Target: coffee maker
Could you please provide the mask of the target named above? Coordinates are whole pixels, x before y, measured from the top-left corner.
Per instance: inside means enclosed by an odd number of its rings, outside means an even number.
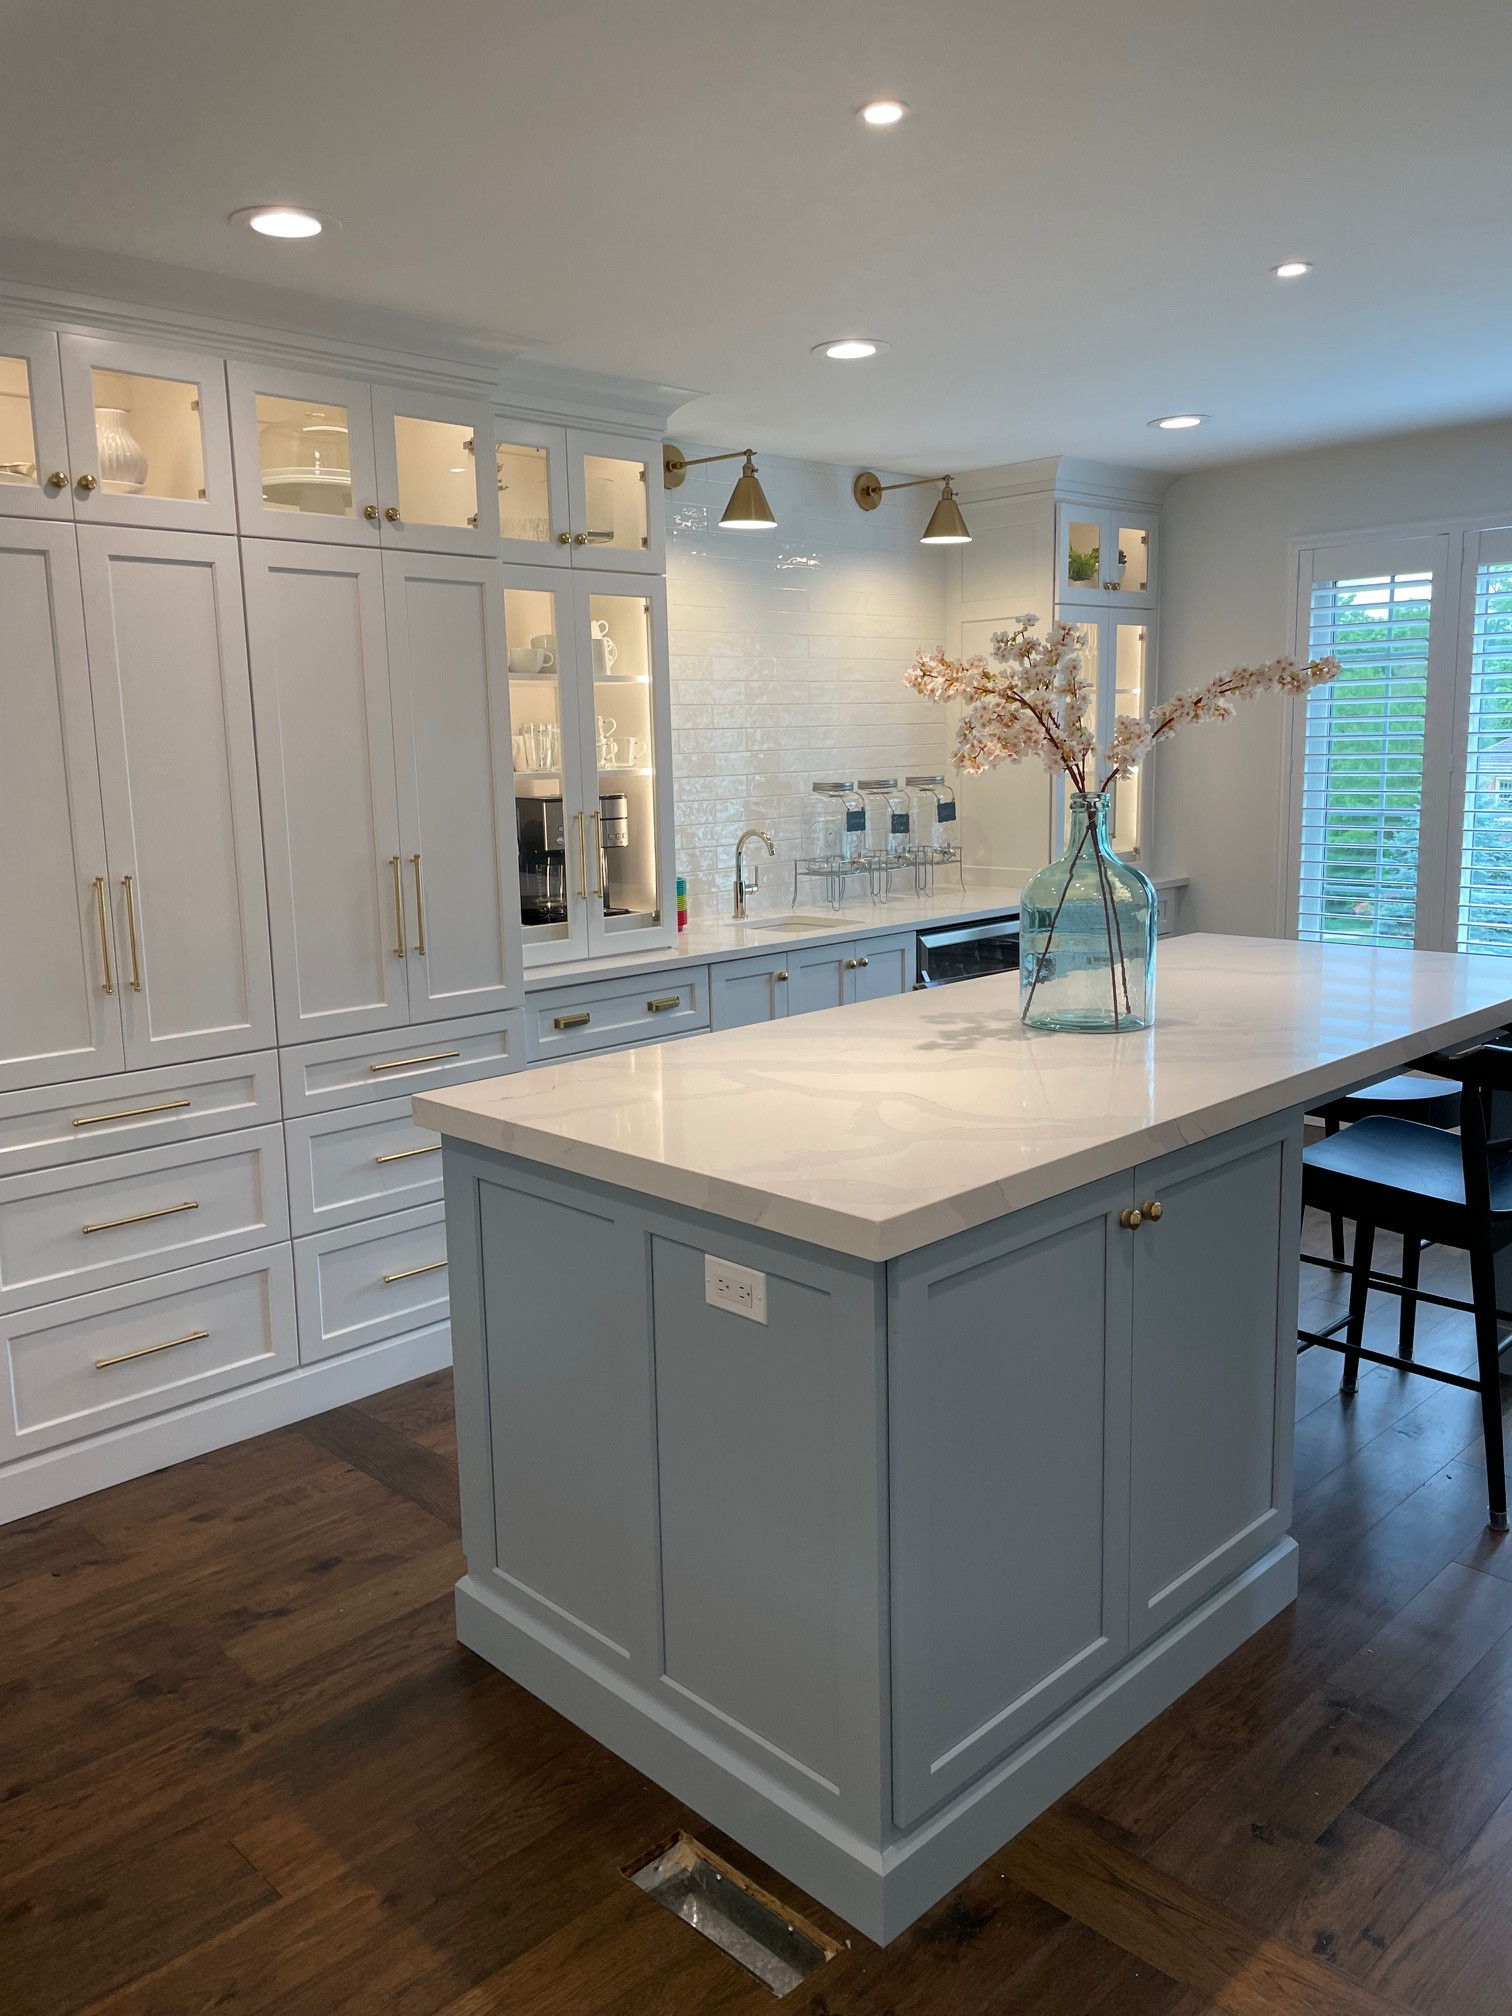
[[[628,798],[623,792],[601,793],[599,800],[600,887],[603,893],[604,916],[629,915],[629,905],[615,903],[610,883],[620,880],[619,853],[630,846]],[[611,858],[616,864],[611,874]]]
[[[567,864],[565,814],[562,797],[516,798],[521,914],[522,926],[561,924],[567,921]]]

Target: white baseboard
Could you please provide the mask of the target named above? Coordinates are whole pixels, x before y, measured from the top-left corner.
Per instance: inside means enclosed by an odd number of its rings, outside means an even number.
[[[271,1377],[259,1382],[19,1460],[0,1471],[0,1525],[329,1410],[451,1364],[450,1323],[443,1322]]]

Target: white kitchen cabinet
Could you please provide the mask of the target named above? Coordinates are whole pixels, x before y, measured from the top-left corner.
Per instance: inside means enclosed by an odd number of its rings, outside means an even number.
[[[786,962],[790,974],[787,1013],[797,1014],[900,994],[913,988],[916,934],[907,932],[862,938],[851,942],[794,948]]]
[[[74,529],[19,518],[0,522],[0,914],[0,1086],[7,1089],[121,1071],[125,1059],[109,910],[109,877]]]
[[[384,590],[398,794],[410,1020],[511,1006],[522,998],[515,827],[504,615],[494,563],[441,556],[386,555]]]
[[[413,393],[355,378],[331,377],[273,366],[232,363],[228,374],[240,520],[244,534],[490,557],[499,553],[491,410],[486,402],[455,395]]]
[[[1154,614],[1119,607],[1117,611],[1078,603],[1065,605],[1059,612],[1063,619],[1080,627],[1085,649],[1085,673],[1094,691],[1090,717],[1099,749],[1110,744],[1117,715],[1143,716],[1154,697],[1150,682],[1154,659]],[[1110,841],[1116,853],[1137,862],[1143,849],[1150,767],[1145,764],[1131,778],[1115,780],[1111,787]],[[1069,833],[1068,791],[1062,779],[1055,779],[1053,786],[1062,835]]]
[[[597,806],[581,755],[584,740],[595,737],[591,696],[584,691],[573,581],[564,573],[512,566],[504,568],[502,604],[509,683],[518,896],[525,962],[531,964],[588,957],[592,886],[587,852],[594,832],[588,814]]]
[[[567,430],[500,413],[495,418],[495,463],[500,556],[508,563],[568,567],[574,551],[568,501],[569,493]]]
[[[1153,606],[1156,590],[1156,547],[1158,514],[1149,510],[1061,499],[1057,505],[1057,600],[1118,599],[1121,605]]]
[[[601,571],[662,574],[665,566],[665,536],[660,442],[631,435],[601,434],[593,430],[569,429],[566,436],[573,557]]]
[[[784,953],[713,962],[710,967],[710,992],[711,1026],[715,1029],[737,1028],[783,1018],[789,1013],[789,991],[791,983],[789,955]]]
[[[66,333],[59,340],[74,511],[78,523],[234,533],[236,526],[224,360],[217,356]]]
[[[244,628],[235,541],[223,537],[101,526],[78,531],[114,924],[118,988],[128,1065],[145,1067],[266,1047],[275,1041],[267,914]]]
[[[295,1240],[293,1249],[301,1363],[307,1364],[445,1320],[449,1312],[444,1207],[436,1202],[346,1227],[324,1231]]]
[[[33,324],[0,321],[0,515],[72,520],[73,514],[72,486],[63,409],[58,338],[53,330]]]
[[[438,1136],[416,1126],[411,1116],[412,1099],[401,1097],[286,1122],[291,1224],[295,1235],[311,1234],[413,1206],[441,1201],[442,1193],[441,1148]]]
[[[381,557],[334,547],[258,540],[244,543],[243,558],[280,1039],[286,1043],[393,1028],[409,1021],[403,878],[388,676]]]
[[[908,932],[870,936],[857,940],[851,951],[856,963],[850,970],[853,989],[847,998],[860,1001],[893,997],[912,990],[916,976],[916,933]]]

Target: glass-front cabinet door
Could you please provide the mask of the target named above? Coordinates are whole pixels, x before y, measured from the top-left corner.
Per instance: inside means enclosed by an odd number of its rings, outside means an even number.
[[[498,512],[492,410],[486,403],[375,386],[372,390],[372,414],[381,517],[380,530],[384,547],[494,557],[499,551]]]
[[[228,368],[232,433],[240,522],[243,533],[351,544],[378,544],[380,516],[373,450],[370,390],[364,382],[233,363]]]
[[[1098,750],[1107,748],[1118,715],[1142,716],[1152,701],[1152,621],[1148,615],[1124,619],[1100,613],[1084,617],[1074,610],[1064,610],[1064,620],[1080,623],[1085,641],[1085,672],[1094,690],[1091,714]],[[1124,858],[1138,861],[1144,848],[1145,771],[1143,767],[1131,778],[1114,780],[1111,789],[1110,840],[1115,851]],[[1066,790],[1060,789],[1056,818],[1062,846],[1070,828]]]
[[[1058,541],[1058,597],[1085,600],[1118,594],[1123,602],[1153,603],[1155,591],[1155,514],[1132,510],[1080,505],[1062,501],[1057,507]]]
[[[572,557],[565,430],[518,419],[501,412],[495,419],[495,461],[500,552],[504,560],[537,565],[567,565]]]
[[[79,523],[132,524],[193,531],[236,531],[224,360],[219,358],[66,334],[58,339],[75,516]]]
[[[662,478],[659,443],[642,438],[568,429],[567,440],[571,530],[575,563],[606,571],[662,573],[665,557]]]
[[[588,674],[579,687],[592,712],[585,721],[582,748],[590,828],[590,945],[595,952],[624,951],[673,942],[676,918],[666,885],[671,853],[671,820],[665,592],[663,583],[631,584],[579,572],[574,583],[576,627]]]
[[[527,966],[588,956],[589,912],[596,880],[589,859],[593,835],[581,760],[578,655],[572,584],[567,576],[549,569],[503,568],[504,628],[509,691],[514,804],[522,936]]]
[[[0,515],[70,518],[72,514],[71,484],[63,412],[57,336],[51,330],[0,322]]]

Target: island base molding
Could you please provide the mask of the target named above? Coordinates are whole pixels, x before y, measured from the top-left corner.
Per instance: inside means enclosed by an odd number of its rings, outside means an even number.
[[[473,1575],[455,1585],[459,1640],[879,1944],[886,1944],[1295,1599],[1298,1583],[1298,1547],[1289,1535],[1103,1680],[966,1791],[882,1850],[848,1832],[679,1714],[675,1696],[652,1698]],[[627,1858],[645,1843],[626,1842]]]

